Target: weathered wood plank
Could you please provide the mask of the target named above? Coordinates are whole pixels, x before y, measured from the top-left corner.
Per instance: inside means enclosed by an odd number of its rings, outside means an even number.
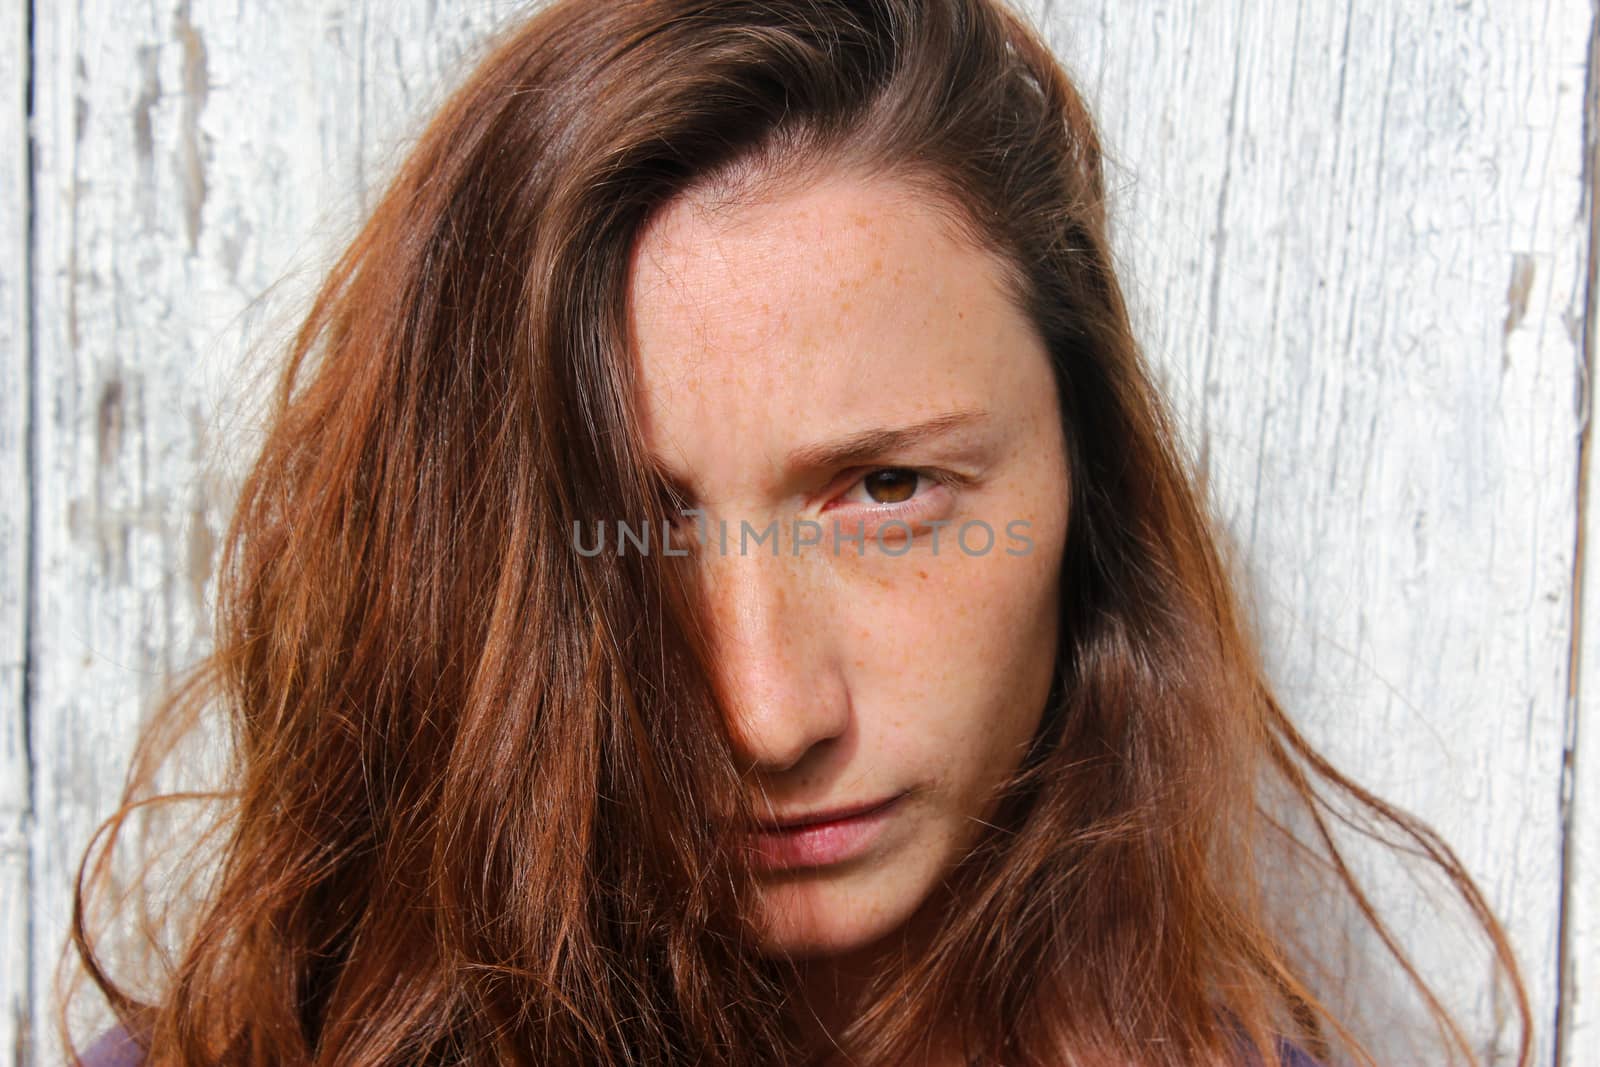
[[[1586,104],[1588,166],[1585,173],[1589,234],[1585,325],[1585,376],[1580,394],[1583,444],[1579,501],[1582,527],[1576,579],[1579,604],[1574,666],[1569,695],[1566,775],[1562,783],[1566,834],[1563,996],[1558,1022],[1561,1054],[1557,1067],[1582,1067],[1600,1062],[1600,573],[1596,573],[1596,554],[1600,549],[1600,486],[1596,471],[1594,411],[1596,352],[1600,342],[1600,324],[1596,318],[1600,287],[1600,21],[1598,17],[1589,37],[1590,74]]]
[[[229,477],[254,441],[249,402],[260,393],[256,350],[269,357],[295,304],[348,233],[368,186],[385,175],[395,143],[505,11],[504,4],[301,0],[269,5],[173,0],[147,5],[81,0],[36,6],[37,221],[37,591],[34,628],[33,754],[39,819],[31,835],[33,996],[37,1063],[59,1062],[52,1036],[36,1025],[53,1011],[47,979],[62,946],[73,870],[92,829],[115,806],[138,723],[176,669],[194,661],[206,648],[212,555],[229,497]],[[7,967],[25,966],[25,954],[7,948]]]
[[[1563,1000],[1558,1018],[1562,1048],[1557,1067],[1579,1067],[1600,1062],[1600,930],[1600,810],[1600,711],[1595,691],[1600,679],[1600,637],[1595,634],[1595,620],[1600,617],[1600,595],[1595,574],[1587,574],[1582,583],[1578,667],[1570,710],[1567,775],[1563,782],[1567,839],[1565,885]],[[1600,528],[1596,521],[1594,461],[1592,439],[1584,477],[1584,570],[1591,568]]]
[[[30,992],[28,823],[32,819],[26,700],[28,560],[31,518],[28,470],[30,363],[28,220],[30,210],[27,111],[28,66],[27,3],[9,2],[0,8],[0,145],[0,343],[0,945],[0,1052],[0,1057],[15,1061],[27,1040]]]
[[[49,976],[62,948],[76,863],[95,824],[113,808],[144,702],[174,662],[191,655],[195,632],[182,549],[187,540],[193,399],[181,388],[193,354],[180,310],[194,290],[183,225],[198,193],[182,184],[181,151],[197,132],[180,117],[194,102],[178,88],[182,63],[169,20],[144,7],[39,4],[35,29],[36,239],[36,595],[32,625],[34,666],[33,745],[37,820],[32,837],[35,1063],[58,1062]]]
[[[1150,350],[1176,396],[1224,522],[1256,587],[1268,658],[1286,704],[1335,762],[1438,827],[1481,881],[1520,949],[1541,1029],[1540,1062],[1548,1062],[1555,1007],[1560,833],[1558,802],[1569,644],[1586,225],[1581,207],[1583,96],[1592,7],[1581,0],[1443,5],[1216,4],[1178,0],[1133,4],[1064,0],[1050,6],[1049,29],[1097,102],[1114,159],[1121,244]],[[1506,1011],[1485,993],[1483,957],[1454,954],[1441,922],[1402,876],[1370,854],[1367,863],[1410,946],[1443,982],[1447,1001],[1480,1023]],[[1417,1004],[1398,1000],[1368,1022],[1378,1036],[1417,1014]],[[1377,974],[1361,985],[1367,1001],[1394,981]],[[1422,1062],[1385,1037],[1389,1062]],[[1360,969],[1377,946],[1352,945]]]

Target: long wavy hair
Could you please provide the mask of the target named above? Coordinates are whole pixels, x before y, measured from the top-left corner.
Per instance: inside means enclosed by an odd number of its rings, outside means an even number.
[[[1031,26],[994,0],[557,0],[506,30],[430,123],[323,286],[291,344],[263,447],[241,486],[219,573],[214,653],[159,708],[136,757],[123,807],[91,845],[78,876],[72,956],[157,1064],[763,1064],[799,1061],[793,965],[758,952],[750,935],[751,874],[717,840],[712,815],[745,804],[686,563],[570,549],[572,523],[671,511],[639,436],[625,302],[631,249],[657,211],[694,188],[757,191],[765,180],[836,164],[910,183],[1003,267],[1014,297],[1045,339],[1058,387],[1071,475],[1056,681],[1037,733],[987,835],[948,877],[949,903],[931,943],[884,974],[839,1044],[865,1064],[926,1063],[925,1035],[954,1028],[973,1063],[1185,1066],[1271,1060],[1281,1036],[1320,1056],[1373,1060],[1278,925],[1261,856],[1286,840],[1346,896],[1413,982],[1450,1053],[1476,1063],[1472,1039],[1412,963],[1357,878],[1334,832],[1347,823],[1433,865],[1465,903],[1521,1020],[1517,1064],[1531,1063],[1531,1013],[1511,945],[1462,864],[1430,829],[1345,777],[1312,749],[1275,702],[1199,486],[1136,344],[1109,247],[1101,148],[1083,100]],[[120,830],[136,811],[195,798],[151,788],[172,738],[214,714],[225,724],[230,758],[203,889],[144,996],[114,978],[90,928]]]

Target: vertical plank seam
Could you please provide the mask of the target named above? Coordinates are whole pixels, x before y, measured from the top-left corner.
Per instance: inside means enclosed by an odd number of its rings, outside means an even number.
[[[1210,507],[1215,507],[1215,486],[1211,476],[1210,383],[1218,341],[1222,284],[1225,276],[1228,212],[1235,154],[1237,146],[1245,30],[1245,0],[1239,0],[1234,12],[1235,29],[1240,39],[1234,53],[1225,137],[1226,145],[1214,220],[1214,250],[1207,292],[1207,324],[1199,387],[1198,451],[1195,467],[1199,477],[1201,493]]]
[[[27,486],[24,494],[25,520],[21,525],[23,541],[21,636],[22,664],[19,709],[26,798],[20,828],[24,840],[31,840],[38,815],[37,778],[34,766],[34,634],[37,609],[38,451],[36,446],[38,361],[36,294],[37,241],[36,48],[37,13],[35,0],[21,0],[23,22],[22,47],[24,110],[22,186],[24,228],[20,284],[23,377],[22,422],[18,436]],[[31,847],[23,851],[25,930],[22,946],[23,1002],[17,1020],[15,1062],[24,1067],[33,1061],[37,982],[34,943],[36,929],[37,875]]]
[[[357,122],[356,166],[358,208],[360,214],[364,219],[369,210],[370,200],[367,175],[368,115],[368,38],[370,14],[370,5],[363,0],[360,6],[360,14],[357,45],[358,67],[358,86],[356,94]]]
[[[1583,602],[1592,423],[1593,371],[1595,366],[1597,281],[1600,277],[1600,168],[1596,150],[1600,147],[1600,0],[1592,0],[1589,45],[1585,74],[1581,176],[1582,219],[1587,223],[1583,304],[1583,326],[1580,338],[1579,379],[1576,400],[1579,415],[1573,564],[1570,594],[1572,599],[1566,704],[1563,717],[1563,750],[1559,788],[1560,874],[1557,907],[1557,985],[1552,1056],[1554,1067],[1567,1067],[1567,1052],[1575,974],[1569,908],[1574,890],[1573,864],[1576,830],[1572,813],[1579,737],[1578,713],[1581,690]]]

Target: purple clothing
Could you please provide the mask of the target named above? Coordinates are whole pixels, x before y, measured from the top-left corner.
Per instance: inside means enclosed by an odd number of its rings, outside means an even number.
[[[101,1035],[89,1048],[78,1062],[79,1067],[140,1067],[144,1059],[144,1049],[120,1025]]]
[[[1319,1063],[1295,1045],[1280,1039],[1278,1046],[1281,1067],[1322,1067]]]

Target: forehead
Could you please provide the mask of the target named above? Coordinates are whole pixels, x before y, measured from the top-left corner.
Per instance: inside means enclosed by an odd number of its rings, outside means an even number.
[[[987,410],[1003,419],[1037,381],[1029,350],[1041,351],[1030,325],[1006,294],[1000,264],[957,234],[941,208],[926,203],[916,189],[895,179],[837,172],[760,199],[727,205],[691,195],[669,204],[638,241],[630,271],[629,316],[639,373],[642,428],[652,451],[672,468],[748,488],[788,450],[873,425],[916,422],[954,409]]]

